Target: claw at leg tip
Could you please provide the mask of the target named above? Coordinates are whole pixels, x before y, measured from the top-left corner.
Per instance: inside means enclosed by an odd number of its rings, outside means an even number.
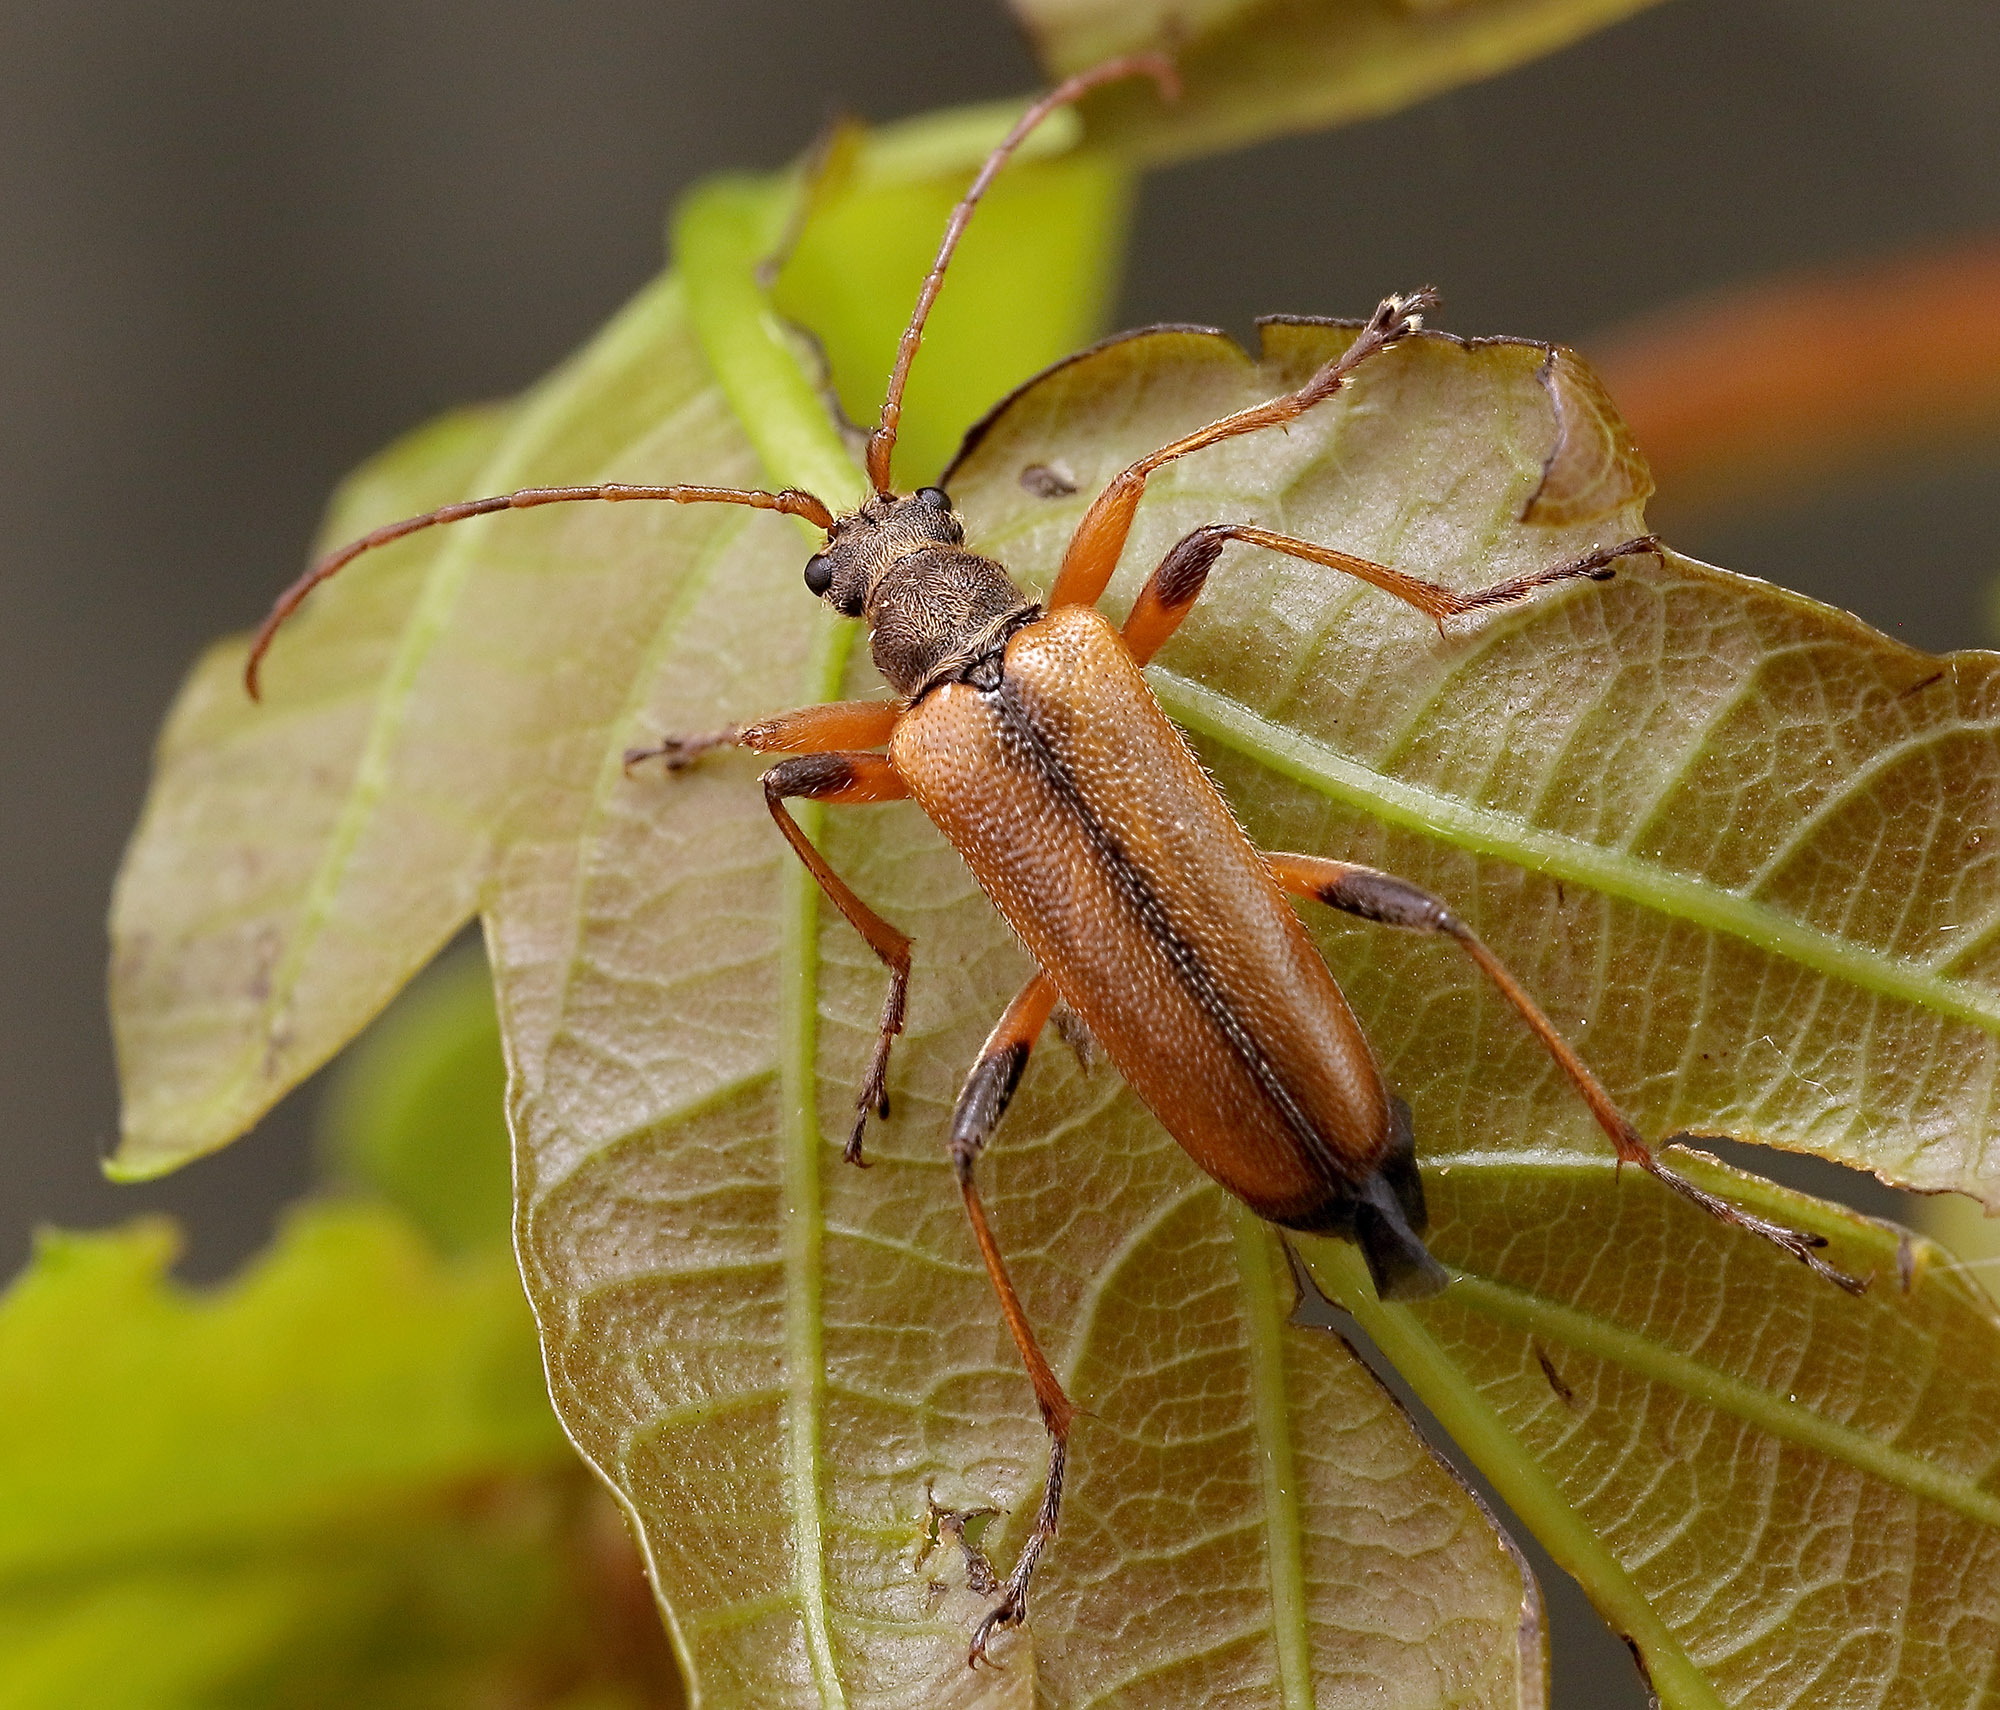
[[[1015,1624],[1020,1617],[1011,1613],[1008,1605],[1004,1603],[984,1617],[975,1631],[968,1653],[968,1668],[975,1669],[982,1663],[992,1669],[1003,1666],[992,1659],[988,1651],[988,1640],[1001,1628]]]

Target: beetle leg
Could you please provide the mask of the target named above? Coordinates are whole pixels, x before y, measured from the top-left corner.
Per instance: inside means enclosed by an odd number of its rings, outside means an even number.
[[[886,757],[867,753],[826,752],[805,755],[779,763],[763,776],[767,805],[780,830],[825,893],[890,970],[890,984],[870,1065],[857,1097],[857,1116],[843,1153],[848,1163],[862,1164],[861,1137],[871,1109],[885,1118],[890,1111],[885,1078],[891,1046],[903,1025],[909,977],[911,940],[868,907],[827,863],[783,805],[785,799],[798,797],[839,804],[877,803],[905,799],[908,786]]]
[[[778,714],[748,725],[732,726],[713,732],[667,736],[654,746],[628,749],[623,758],[627,769],[652,758],[663,759],[671,772],[685,769],[703,754],[718,747],[740,746],[761,752],[808,754],[871,748],[887,742],[904,708],[897,702],[863,700],[814,705]]]
[[[1620,1164],[1633,1164],[1719,1220],[1767,1240],[1850,1293],[1862,1293],[1867,1283],[1825,1264],[1814,1251],[1828,1244],[1823,1236],[1794,1230],[1758,1217],[1703,1189],[1660,1162],[1586,1065],[1507,968],[1455,913],[1435,896],[1408,881],[1364,866],[1299,854],[1269,852],[1264,857],[1276,880],[1288,891],[1370,921],[1447,936],[1455,940],[1527,1024],[1571,1082],[1613,1144]]]
[[[1167,554],[1144,586],[1123,627],[1122,636],[1138,664],[1146,664],[1173,633],[1201,594],[1210,570],[1228,540],[1238,540],[1347,573],[1416,607],[1436,623],[1441,633],[1446,619],[1522,600],[1543,587],[1575,578],[1610,579],[1617,558],[1661,551],[1656,536],[1642,536],[1483,588],[1464,592],[1332,548],[1247,525],[1214,524],[1190,532]]]
[[[998,1628],[1017,1624],[1025,1617],[1027,1588],[1047,1542],[1056,1532],[1073,1407],[1042,1350],[1012,1282],[976,1186],[975,1166],[1011,1099],[1036,1038],[1045,1026],[1056,1000],[1055,988],[1039,973],[1016,996],[993,1029],[959,1094],[950,1129],[950,1153],[977,1244],[1010,1331],[1027,1369],[1050,1441],[1048,1473],[1036,1520],[996,1604],[975,1629],[968,1660],[973,1666],[986,1657],[987,1642]]]
[[[1426,290],[1385,299],[1345,351],[1324,365],[1298,390],[1231,414],[1153,452],[1124,470],[1098,495],[1073,534],[1048,601],[1050,610],[1069,604],[1094,604],[1107,586],[1122,553],[1136,508],[1150,474],[1179,457],[1242,434],[1286,423],[1337,392],[1361,363],[1419,329],[1422,313],[1436,302],[1433,292]]]

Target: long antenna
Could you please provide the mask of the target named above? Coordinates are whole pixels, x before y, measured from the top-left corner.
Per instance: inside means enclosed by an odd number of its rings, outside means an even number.
[[[447,505],[431,512],[384,525],[319,560],[280,595],[255,637],[244,669],[244,684],[252,700],[261,700],[259,667],[278,630],[313,590],[364,553],[429,528],[503,510],[588,500],[648,500],[681,503],[723,502],[802,517],[820,529],[830,529],[835,517],[829,507],[814,495],[796,488],[774,492],[693,485],[602,484],[593,486],[531,488]]]
[[[936,259],[922,285],[911,320],[902,335],[877,428],[870,435],[866,450],[866,473],[877,495],[891,494],[891,466],[908,374],[922,339],[925,322],[942,284],[943,276],[974,209],[1008,159],[1035,128],[1053,112],[1104,84],[1143,74],[1153,78],[1165,100],[1177,99],[1181,88],[1173,62],[1162,54],[1149,52],[1117,57],[1074,75],[1029,107],[988,157],[949,219]]]
[[[801,517],[827,531],[835,520],[831,509],[813,494],[794,488],[776,492],[691,485],[602,484],[591,486],[531,488],[457,503],[380,527],[318,561],[280,595],[254,638],[244,669],[245,687],[252,699],[261,699],[260,666],[278,631],[312,591],[364,553],[429,528],[503,510],[579,501],[649,500],[682,503],[729,503]],[[945,272],[973,210],[1007,160],[1046,117],[1098,86],[1140,74],[1152,77],[1166,99],[1178,98],[1179,80],[1172,62],[1160,53],[1139,53],[1112,59],[1069,78],[1029,108],[989,156],[951,216],[933,266],[923,282],[913,317],[903,334],[878,426],[868,439],[866,469],[876,492],[887,496],[904,386]]]

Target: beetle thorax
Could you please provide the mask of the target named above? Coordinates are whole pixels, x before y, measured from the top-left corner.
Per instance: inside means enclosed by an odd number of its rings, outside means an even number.
[[[908,701],[937,683],[952,679],[996,650],[1019,623],[1038,609],[998,562],[964,549],[962,527],[941,490],[928,488],[909,496],[876,496],[859,510],[836,520],[825,549],[807,565],[807,581],[838,611],[867,621],[875,663],[887,681]]]

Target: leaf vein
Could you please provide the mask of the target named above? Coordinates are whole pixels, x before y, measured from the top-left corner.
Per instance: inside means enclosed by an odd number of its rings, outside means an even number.
[[[1273,1631],[1282,1703],[1286,1710],[1312,1710],[1315,1700],[1307,1629],[1308,1607],[1297,1478],[1291,1431],[1291,1410],[1284,1368],[1282,1319],[1272,1273],[1271,1237],[1263,1223],[1244,1206],[1232,1203],[1233,1248],[1245,1318],[1262,1492]]]
[[[2000,995],[1954,980],[1872,946],[1849,943],[1816,926],[1788,916],[1752,896],[1572,837],[1525,824],[1518,817],[1457,800],[1404,780],[1386,777],[1318,742],[1275,725],[1227,696],[1156,667],[1147,672],[1162,703],[1175,720],[1300,784],[1393,825],[1413,829],[1478,854],[1492,855],[1733,937],[1826,976],[2000,1034]]]
[[[1510,1326],[1565,1343],[1686,1393],[1703,1405],[1730,1414],[1772,1435],[1855,1467],[1906,1493],[1952,1510],[1984,1526],[2000,1529],[2000,1495],[1981,1488],[1977,1483],[1800,1405],[1767,1392],[1757,1385],[1640,1334],[1490,1278],[1462,1273],[1453,1286],[1462,1304]]]

